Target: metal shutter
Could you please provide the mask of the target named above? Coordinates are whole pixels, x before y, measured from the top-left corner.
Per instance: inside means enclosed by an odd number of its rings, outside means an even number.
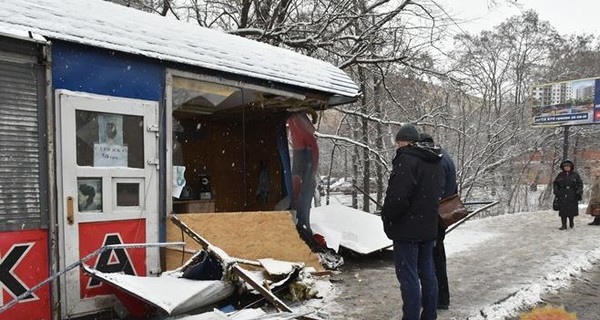
[[[41,48],[40,44],[9,38],[0,37],[0,100],[0,231],[11,230],[19,230],[44,227],[48,225],[47,218],[48,212],[46,195],[47,191],[47,148],[45,140],[46,123],[45,110],[44,67],[40,64]]]

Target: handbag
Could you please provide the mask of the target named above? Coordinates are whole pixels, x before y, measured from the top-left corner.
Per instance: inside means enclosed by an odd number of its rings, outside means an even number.
[[[559,211],[560,208],[559,203],[559,198],[557,197],[555,197],[553,201],[552,208],[555,211]]]
[[[468,211],[465,207],[457,193],[450,196],[441,200],[439,204],[439,208],[438,212],[439,214],[440,222],[444,229],[448,228],[451,225],[462,219],[468,215]]]

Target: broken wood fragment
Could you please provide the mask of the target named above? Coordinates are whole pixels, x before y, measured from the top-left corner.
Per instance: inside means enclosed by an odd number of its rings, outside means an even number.
[[[236,261],[232,259],[224,252],[218,248],[213,246],[205,239],[180,220],[177,215],[171,213],[170,220],[192,239],[202,246],[203,249],[212,254],[221,261],[228,262],[227,265],[233,273],[250,285],[254,289],[258,291],[264,297],[277,309],[292,313],[292,309],[266,288],[256,281],[250,276],[249,272],[240,267]],[[317,318],[313,318],[309,316],[299,316],[298,319],[305,320],[318,320]]]

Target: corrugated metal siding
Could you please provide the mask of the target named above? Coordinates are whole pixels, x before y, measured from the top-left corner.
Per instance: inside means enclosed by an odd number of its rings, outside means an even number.
[[[45,128],[45,119],[43,111],[43,87],[40,82],[44,69],[38,65],[37,58],[32,54],[23,54],[16,52],[33,45],[23,47],[15,45],[9,48],[11,43],[0,38],[3,48],[0,52],[0,230],[10,230],[40,227],[46,225],[47,210],[43,196],[46,187],[42,184],[45,166],[43,162],[46,146],[41,146],[41,142],[44,141],[41,128]]]

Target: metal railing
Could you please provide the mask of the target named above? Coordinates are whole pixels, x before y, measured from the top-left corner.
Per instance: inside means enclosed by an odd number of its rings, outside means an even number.
[[[15,298],[8,303],[0,307],[0,314],[9,309],[32,294],[46,284],[58,278],[73,269],[81,266],[84,262],[108,250],[119,249],[144,248],[159,247],[184,246],[185,242],[171,242],[169,243],[154,243],[132,244],[116,244],[103,246],[68,266],[63,270],[52,275]]]

